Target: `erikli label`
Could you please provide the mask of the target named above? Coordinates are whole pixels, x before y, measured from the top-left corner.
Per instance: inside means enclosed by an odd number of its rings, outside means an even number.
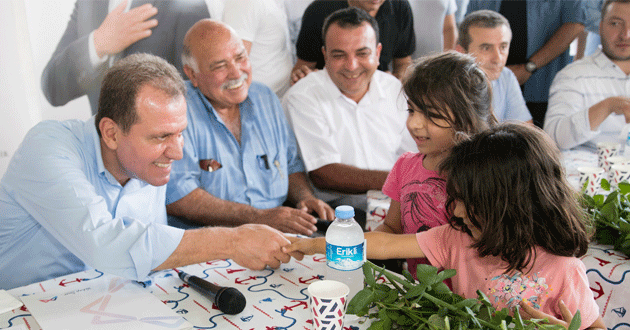
[[[361,268],[364,262],[364,242],[354,246],[340,246],[327,243],[326,246],[326,257],[328,266],[334,269],[344,271],[352,271]]]

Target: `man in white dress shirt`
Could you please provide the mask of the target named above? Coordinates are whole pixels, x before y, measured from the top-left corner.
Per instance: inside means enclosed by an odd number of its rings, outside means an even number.
[[[623,128],[630,120],[630,1],[626,0],[608,0],[603,4],[600,25],[600,33],[602,48],[592,55],[569,65],[559,72],[551,85],[548,111],[546,115],[544,129],[556,142],[561,149],[567,149],[582,145],[589,148],[594,148],[597,142],[617,140]]]
[[[293,127],[306,169],[312,182],[320,191],[320,196],[334,206],[340,204],[349,204],[358,209],[366,209],[366,192],[373,189],[380,190],[391,168],[402,151],[417,150],[405,127],[406,105],[399,80],[392,75],[377,70],[381,45],[378,41],[378,26],[375,19],[353,6],[331,14],[324,24],[324,44],[322,48],[325,58],[325,69],[311,73],[288,90],[284,97],[283,104],[290,123]],[[322,190],[334,194],[330,195],[321,194]],[[400,148],[404,141],[406,147]]]

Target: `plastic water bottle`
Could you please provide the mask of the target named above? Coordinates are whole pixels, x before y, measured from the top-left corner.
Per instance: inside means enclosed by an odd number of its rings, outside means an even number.
[[[326,232],[326,249],[327,271],[326,279],[339,281],[348,285],[350,289],[348,299],[351,299],[359,291],[363,289],[364,278],[362,268],[365,258],[365,240],[362,228],[354,219],[354,208],[345,204],[335,209],[336,220],[331,223]]]

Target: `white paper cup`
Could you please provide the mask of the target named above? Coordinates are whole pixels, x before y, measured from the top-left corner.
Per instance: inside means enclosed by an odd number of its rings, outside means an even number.
[[[585,182],[588,181],[588,184],[586,188],[586,193],[591,196],[595,195],[601,191],[601,180],[605,177],[606,173],[604,169],[599,167],[578,167],[580,189],[583,187]]]
[[[607,173],[610,168],[610,164],[607,162],[608,158],[618,156],[620,148],[621,148],[621,144],[616,142],[597,142],[598,162],[598,167],[603,167]]]
[[[621,165],[622,164],[616,164],[611,167],[611,171],[612,177],[611,181],[612,185],[617,186],[621,182],[626,181],[630,181],[630,165],[625,164]]]
[[[617,165],[629,165],[630,163],[630,158],[629,158],[622,156],[612,156],[614,157],[609,157],[606,161],[608,165],[607,171],[608,175],[608,179],[612,184],[613,182],[613,175],[612,166]]]
[[[330,280],[323,280],[312,283],[308,287],[308,291],[310,298],[310,307],[314,330],[335,329],[343,329],[343,323],[347,305],[347,298],[350,291],[349,287],[345,284],[341,282]]]

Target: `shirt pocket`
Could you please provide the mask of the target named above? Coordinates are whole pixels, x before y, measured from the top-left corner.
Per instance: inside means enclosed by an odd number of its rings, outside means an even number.
[[[269,199],[276,199],[280,198],[284,199],[288,193],[288,172],[286,156],[279,153],[276,150],[275,153],[267,155],[268,168],[265,167],[264,161],[259,163],[259,168],[263,174],[261,178],[262,190],[267,192]]]

